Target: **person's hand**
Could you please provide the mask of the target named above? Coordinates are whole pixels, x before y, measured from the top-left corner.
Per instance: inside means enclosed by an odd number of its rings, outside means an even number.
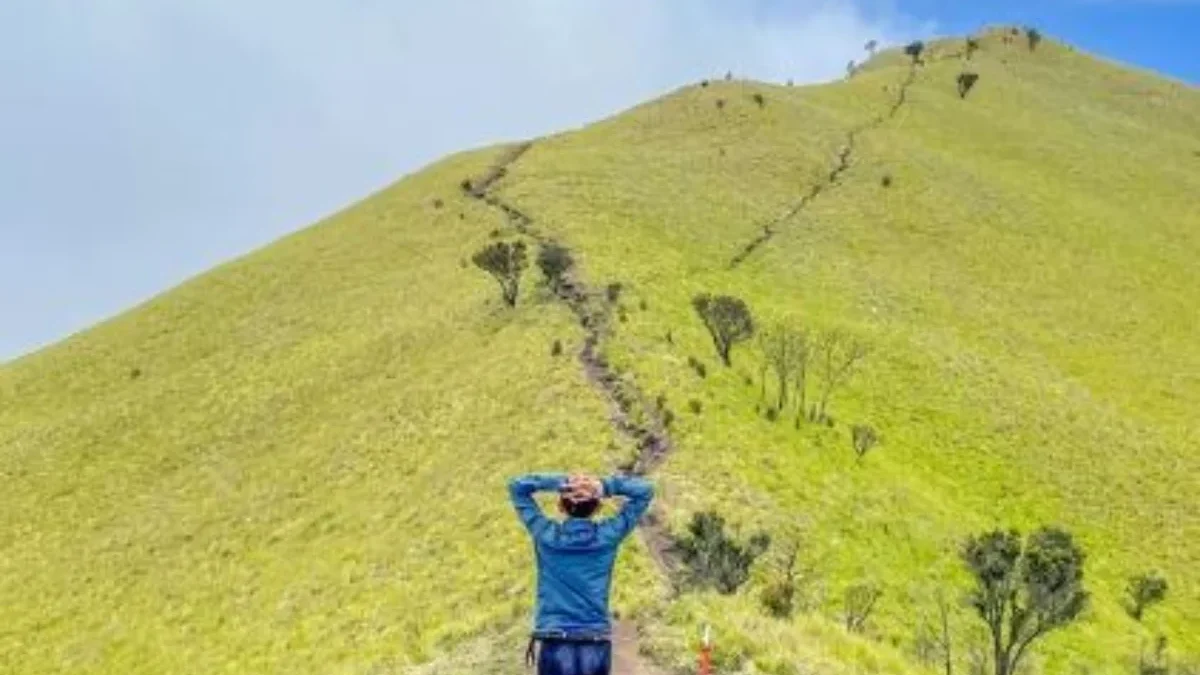
[[[601,497],[603,492],[603,485],[600,480],[592,476],[585,474],[571,474],[568,478],[567,484],[564,487],[564,492],[576,500],[597,499]]]

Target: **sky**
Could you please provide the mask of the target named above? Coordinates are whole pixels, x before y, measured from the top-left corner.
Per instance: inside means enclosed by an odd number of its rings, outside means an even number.
[[[729,71],[758,79],[804,83],[836,78],[869,38],[886,45],[933,35],[961,35],[990,23],[1025,23],[1092,53],[1154,69],[1193,84],[1200,83],[1200,0],[435,0],[1,0],[0,5],[0,362],[40,348],[137,304],[229,258],[242,255],[323,217],[448,153],[485,144],[527,138],[585,124],[695,80]]]

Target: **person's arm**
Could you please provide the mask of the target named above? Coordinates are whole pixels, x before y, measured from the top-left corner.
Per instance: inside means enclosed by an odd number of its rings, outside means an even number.
[[[520,519],[535,539],[542,538],[553,525],[552,521],[544,515],[533,497],[535,493],[545,491],[557,491],[568,482],[565,474],[543,474],[535,473],[512,478],[509,482],[510,497]]]
[[[606,527],[617,540],[622,539],[631,532],[648,509],[654,496],[653,484],[641,478],[628,476],[612,476],[602,479],[603,497],[625,497],[626,501],[616,516],[605,523]]]

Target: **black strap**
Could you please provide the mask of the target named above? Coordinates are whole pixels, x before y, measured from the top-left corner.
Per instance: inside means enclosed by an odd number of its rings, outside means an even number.
[[[525,664],[527,668],[532,668],[536,663],[536,649],[538,641],[538,637],[531,637],[528,644],[525,656]]]

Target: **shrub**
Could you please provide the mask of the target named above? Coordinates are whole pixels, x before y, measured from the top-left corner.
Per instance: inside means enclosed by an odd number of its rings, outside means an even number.
[[[979,41],[975,38],[966,38],[966,49],[965,53],[967,59],[971,59],[973,55],[980,47]]]
[[[496,242],[480,250],[473,256],[472,260],[476,266],[493,276],[501,287],[503,300],[510,306],[515,306],[518,297],[520,277],[526,265],[526,248],[523,242],[518,241],[513,243],[503,242]]]
[[[704,363],[694,357],[690,356],[688,358],[688,364],[696,373],[700,378],[706,378],[707,374],[707,370]]]
[[[467,178],[461,181],[460,186],[463,191],[468,193],[472,191],[473,185],[471,179]]]
[[[1154,572],[1133,575],[1129,580],[1126,590],[1125,608],[1130,617],[1140,622],[1145,611],[1165,598],[1169,588],[1167,581],[1164,577]]]
[[[443,200],[440,198],[435,198],[432,203],[435,209],[441,209],[444,204]]]
[[[694,399],[690,399],[688,405],[690,411],[695,415],[701,415],[703,408],[701,401]]]
[[[673,331],[667,330],[664,337],[667,343],[673,345],[674,343],[673,335]]]
[[[757,105],[762,109],[765,105],[765,99],[761,93],[756,92],[752,96],[752,98]]]
[[[130,379],[139,379],[142,375],[142,369],[135,367],[130,370]]]
[[[688,535],[677,542],[677,549],[687,570],[689,584],[700,589],[713,588],[722,594],[731,595],[748,580],[751,566],[770,546],[770,536],[764,533],[755,534],[745,542],[738,541],[726,533],[724,518],[712,511],[695,513],[688,527]]]
[[[861,461],[866,454],[878,443],[879,439],[877,433],[874,428],[869,425],[861,424],[857,424],[852,427],[851,434],[853,446],[855,450],[857,458]]]
[[[563,348],[561,341],[556,339],[552,344],[551,355],[556,357],[562,354]]]
[[[693,298],[693,306],[709,331],[718,355],[727,367],[731,365],[730,351],[735,344],[749,339],[754,333],[754,323],[749,309],[745,302],[732,296],[701,294]]]
[[[917,40],[910,43],[904,48],[904,53],[911,57],[913,63],[915,64],[919,62],[925,46],[922,41]]]
[[[723,109],[725,105],[725,100],[721,98],[717,98],[715,102],[715,106],[719,109]]]
[[[607,284],[606,291],[606,295],[608,302],[615,303],[619,300],[622,290],[622,284],[618,282]]]
[[[957,86],[960,97],[963,100],[979,79],[979,75],[972,72],[961,72],[957,78]]]
[[[648,304],[646,300],[643,299],[639,301],[639,309],[642,311],[647,311],[648,309]]]
[[[862,632],[869,617],[882,593],[878,587],[870,583],[854,584],[846,590],[844,598],[845,626],[850,632]]]
[[[708,87],[710,83],[708,79],[705,79],[700,82],[700,86],[704,88]]]
[[[792,78],[789,78],[786,82],[786,86],[790,87],[794,86],[794,82]]]
[[[1029,48],[1031,52],[1035,50],[1042,40],[1042,34],[1035,28],[1028,28],[1026,32]]]
[[[884,188],[888,188],[892,185],[893,181],[893,177],[889,174],[885,174],[881,179],[881,184]]]
[[[573,266],[574,262],[569,250],[556,242],[547,242],[540,245],[537,263],[543,274],[548,285],[556,290],[561,284],[565,275]]]
[[[788,549],[788,553],[776,571],[774,578],[769,581],[762,592],[761,601],[768,614],[776,618],[785,619],[790,617],[796,609],[797,584],[796,569],[799,547],[799,542],[793,542]]]

